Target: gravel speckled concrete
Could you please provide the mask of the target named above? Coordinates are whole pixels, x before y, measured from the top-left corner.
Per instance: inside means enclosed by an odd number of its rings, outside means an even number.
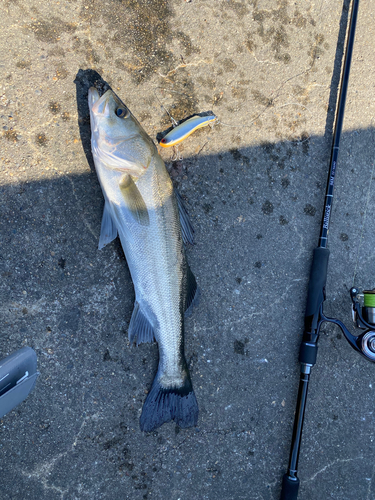
[[[180,0],[64,0],[48,2],[5,0],[0,4],[0,119],[0,235],[1,356],[28,344],[37,351],[40,376],[28,400],[0,420],[2,499],[27,500],[153,500],[277,500],[288,459],[299,374],[298,358],[312,249],[317,245],[330,152],[335,105],[349,1],[275,0],[234,1]],[[186,352],[200,409],[199,427],[183,430],[170,423],[149,434],[140,433],[138,420],[157,365],[157,345],[129,346],[126,336],[135,294],[119,242],[97,251],[103,200],[91,159],[87,88],[99,75],[108,82],[129,107],[152,138],[172,125],[166,110],[178,120],[197,112],[213,110],[221,124],[198,131],[179,147],[180,160],[171,162],[172,150],[160,151],[185,201],[196,231],[196,245],[188,249],[188,260],[202,290],[201,302],[186,322]],[[299,469],[301,500],[374,500],[374,400],[375,368],[352,350],[336,327],[323,327],[317,364],[312,373]],[[371,288],[375,286],[374,230],[374,66],[375,14],[371,0],[361,0],[335,193],[329,244],[331,250],[325,311],[351,325],[349,287]]]

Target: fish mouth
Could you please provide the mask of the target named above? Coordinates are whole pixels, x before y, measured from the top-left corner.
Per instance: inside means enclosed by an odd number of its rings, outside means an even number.
[[[128,109],[119,97],[114,93],[112,89],[109,89],[100,95],[99,90],[95,87],[91,87],[88,93],[89,103],[89,107],[92,112],[97,115],[109,115],[110,111],[116,111],[110,108],[114,107],[109,105],[112,98],[115,102],[117,108],[121,107],[126,110]]]
[[[89,100],[89,106],[91,111],[96,115],[109,115],[109,108],[108,104],[113,94],[111,90],[107,90],[104,94],[100,95],[98,91],[95,87],[90,87],[88,96]]]

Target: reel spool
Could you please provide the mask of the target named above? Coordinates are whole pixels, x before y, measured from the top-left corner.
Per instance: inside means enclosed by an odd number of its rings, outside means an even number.
[[[375,325],[375,289],[371,290],[365,290],[363,291],[364,299],[364,306],[362,309],[362,313],[364,318],[368,323],[373,324]]]
[[[353,305],[353,320],[357,328],[366,329],[372,326],[375,327],[375,289],[371,290],[364,290],[361,294],[356,288],[352,288],[350,292]]]

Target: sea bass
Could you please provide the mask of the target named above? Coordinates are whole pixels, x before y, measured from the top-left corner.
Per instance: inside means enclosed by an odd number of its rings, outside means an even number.
[[[91,87],[88,95],[91,123],[91,142],[93,158],[105,201],[99,244],[99,250],[119,235],[131,274],[135,290],[135,304],[128,331],[130,343],[135,340],[139,343],[157,341],[159,350],[159,367],[150,391],[145,401],[140,419],[141,430],[150,431],[173,419],[181,428],[197,425],[198,407],[184,353],[184,317],[197,295],[197,285],[186,259],[184,241],[192,241],[192,229],[180,198],[176,193],[164,164],[153,142],[129,110],[112,90],[107,90],[101,97],[96,89]]]

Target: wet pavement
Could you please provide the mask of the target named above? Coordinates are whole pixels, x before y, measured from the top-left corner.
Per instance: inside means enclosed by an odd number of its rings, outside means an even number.
[[[299,375],[298,359],[312,250],[318,243],[349,2],[309,1],[134,1],[63,0],[49,2],[4,0],[1,5],[0,60],[0,192],[1,356],[28,344],[37,351],[40,375],[35,388],[26,401],[0,420],[2,499],[209,500],[277,500],[288,460]],[[134,301],[133,286],[119,241],[97,250],[103,202],[91,155],[87,89],[99,77],[113,87],[153,139],[172,125],[168,113],[178,120],[196,113],[214,111],[221,123],[196,132],[175,151],[161,149],[161,154],[187,206],[195,230],[196,244],[188,249],[188,259],[202,292],[200,302],[186,322],[186,353],[200,410],[197,428],[181,429],[171,422],[151,433],[141,433],[138,420],[158,362],[157,345],[128,346],[127,332]],[[310,384],[299,469],[301,500],[374,500],[374,402],[375,367],[352,350],[337,327],[324,324]],[[354,285],[362,289],[374,288],[375,262],[372,212],[375,208],[374,183],[374,66],[375,14],[370,0],[361,0],[338,168],[329,241],[330,255],[325,312],[351,325],[349,288]]]

